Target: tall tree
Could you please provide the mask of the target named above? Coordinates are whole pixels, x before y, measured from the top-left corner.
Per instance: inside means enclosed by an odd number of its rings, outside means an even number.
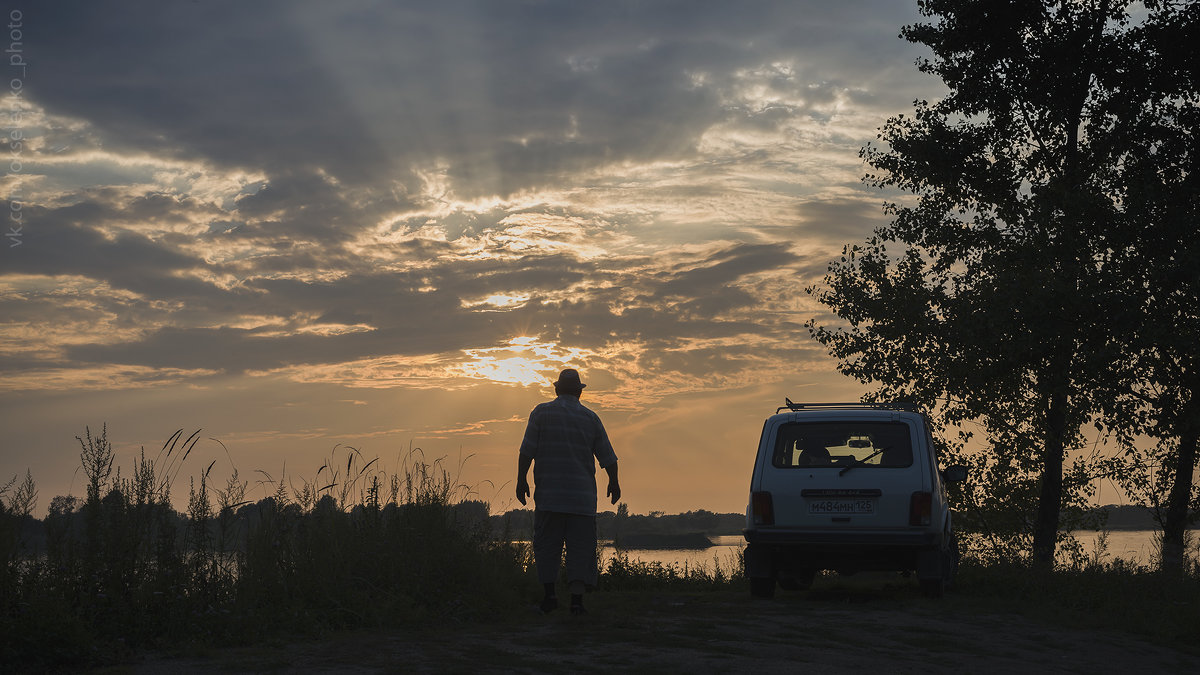
[[[935,21],[903,27],[901,37],[930,47],[934,57],[917,62],[921,71],[939,76],[950,91],[939,102],[916,101],[914,115],[889,118],[878,134],[887,147],[867,146],[861,154],[874,171],[866,176],[868,184],[914,194],[915,202],[884,205],[893,220],[864,245],[848,247],[845,256],[831,265],[823,287],[809,289],[844,322],[835,328],[810,322],[810,331],[838,358],[843,371],[892,395],[908,395],[929,405],[939,401],[948,421],[979,420],[989,434],[1014,444],[995,448],[1017,472],[1028,472],[1036,482],[1037,502],[1031,529],[1034,561],[1046,567],[1053,563],[1061,508],[1087,484],[1063,481],[1066,454],[1081,438],[1080,427],[1100,409],[1093,381],[1104,364],[1101,338],[1093,329],[1113,275],[1097,258],[1105,236],[1117,223],[1117,204],[1105,193],[1111,173],[1096,151],[1092,123],[1106,111],[1113,96],[1111,71],[1123,67],[1122,36],[1129,30],[1128,3],[1118,0],[921,0],[918,10]],[[899,244],[899,257],[887,251],[888,244]]]
[[[1102,260],[1123,283],[1112,288],[1113,310],[1100,330],[1110,338],[1113,377],[1100,385],[1110,389],[1107,419],[1144,471],[1130,471],[1123,476],[1155,509],[1163,528],[1162,569],[1175,575],[1183,570],[1184,533],[1200,503],[1194,480],[1200,433],[1200,241],[1196,237],[1200,213],[1200,138],[1200,7],[1197,3],[1151,2],[1146,21],[1124,36],[1123,50],[1140,58],[1113,72],[1109,86],[1117,93],[1109,99],[1102,144],[1096,145],[1110,171],[1108,190],[1118,204],[1122,222],[1106,236]],[[1147,452],[1133,445],[1137,434],[1157,439],[1156,447]],[[1145,481],[1147,466],[1157,474],[1157,481]],[[1165,485],[1166,494],[1145,488]]]

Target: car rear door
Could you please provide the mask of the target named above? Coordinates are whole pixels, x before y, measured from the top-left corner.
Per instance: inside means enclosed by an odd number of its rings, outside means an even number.
[[[769,442],[770,457],[763,463],[759,489],[770,493],[773,504],[775,528],[851,531],[859,530],[911,530],[910,517],[914,492],[929,491],[928,481],[921,479],[926,468],[917,450],[921,442],[913,425],[903,419],[885,412],[865,414],[860,411],[850,415],[800,413],[782,416]]]

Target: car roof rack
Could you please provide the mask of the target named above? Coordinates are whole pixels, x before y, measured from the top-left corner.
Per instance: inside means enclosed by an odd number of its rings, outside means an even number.
[[[778,408],[777,414],[785,410],[798,411],[808,409],[873,409],[921,412],[921,408],[918,404],[910,402],[837,402],[796,403],[785,397],[785,405]]]

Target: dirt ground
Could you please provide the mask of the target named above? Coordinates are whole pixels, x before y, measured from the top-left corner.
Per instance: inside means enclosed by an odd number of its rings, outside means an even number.
[[[179,655],[154,655],[108,673],[352,673],[493,672],[516,673],[568,672],[703,673],[1043,673],[1200,673],[1200,650],[1182,651],[1118,631],[1061,627],[973,607],[967,598],[928,600],[914,593],[818,591],[780,594],[775,600],[753,600],[743,593],[719,592],[684,594],[597,593],[588,596],[589,615],[575,618],[562,609],[544,617],[530,607],[497,624],[428,627],[406,632],[368,631],[336,634],[317,640]]]

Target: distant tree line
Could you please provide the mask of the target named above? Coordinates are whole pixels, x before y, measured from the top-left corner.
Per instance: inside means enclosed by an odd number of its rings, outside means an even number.
[[[678,514],[666,514],[660,511],[652,511],[647,514],[630,514],[627,504],[621,503],[615,512],[602,512],[597,515],[597,534],[599,539],[607,541],[619,540],[622,535],[673,535],[691,533],[698,533],[710,536],[739,535],[745,526],[745,515],[741,513],[717,513],[702,509]],[[494,536],[510,540],[531,540],[533,528],[533,509],[518,509],[491,516],[491,529]]]

